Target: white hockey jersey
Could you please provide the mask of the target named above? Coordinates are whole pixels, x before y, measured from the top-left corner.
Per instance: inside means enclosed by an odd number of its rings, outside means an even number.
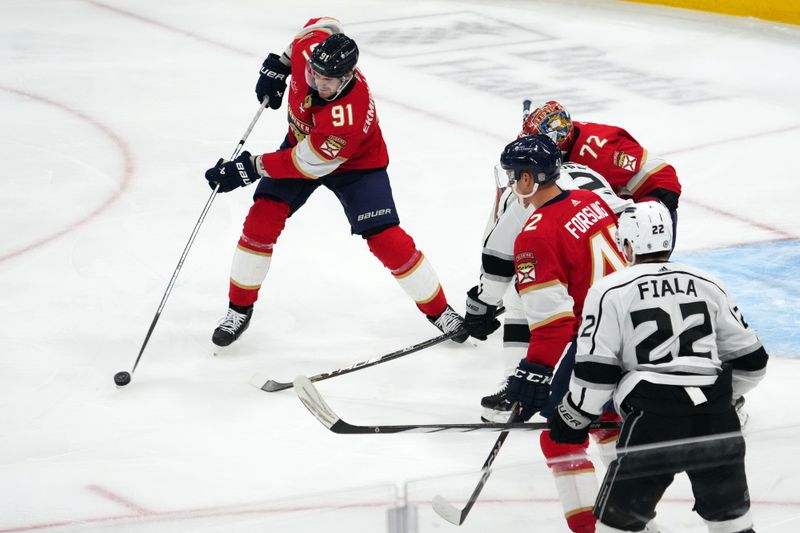
[[[507,289],[515,276],[514,261],[514,243],[523,226],[535,209],[532,204],[525,208],[510,188],[505,188],[500,195],[485,234],[482,253],[482,262],[478,293],[481,300],[490,305],[499,305]],[[570,163],[564,163],[561,168],[560,176],[556,182],[559,187],[565,190],[578,189],[591,190],[600,196],[617,215],[634,202],[630,200],[623,200],[615,194],[608,183],[602,176],[585,165]]]
[[[693,403],[697,406],[705,401],[700,387],[714,385],[724,363],[732,365],[734,395],[741,395],[754,386],[765,374],[766,355],[756,334],[746,323],[719,280],[700,269],[684,264],[661,262],[638,264],[616,272],[595,282],[587,294],[577,341],[576,364],[570,384],[570,397],[573,404],[584,412],[594,415],[600,414],[604,404],[613,397],[618,412],[623,401],[640,382],[645,381],[655,384],[682,386]]]

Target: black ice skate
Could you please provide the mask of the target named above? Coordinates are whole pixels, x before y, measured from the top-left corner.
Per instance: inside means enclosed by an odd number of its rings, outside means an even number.
[[[484,422],[491,422],[504,423],[508,422],[511,411],[512,404],[507,399],[508,378],[501,389],[497,392],[491,395],[486,396],[481,399],[481,405],[483,408],[483,413],[480,419]]]
[[[459,315],[448,305],[446,308],[439,316],[427,316],[428,320],[444,334],[448,334],[457,331],[461,331],[450,338],[455,342],[462,343],[468,338],[469,334],[464,328],[464,319]]]
[[[230,304],[226,317],[220,323],[214,331],[212,341],[216,346],[225,347],[229,345],[239,338],[244,331],[248,328],[253,311],[253,306],[242,307]]]

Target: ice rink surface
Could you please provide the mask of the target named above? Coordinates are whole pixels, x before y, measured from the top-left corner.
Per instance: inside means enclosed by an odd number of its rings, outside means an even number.
[[[800,421],[793,389],[799,378],[800,219],[795,205],[800,186],[793,163],[800,140],[800,27],[617,2],[281,2],[5,0],[0,8],[0,228],[0,342],[0,531],[387,531],[387,511],[406,502],[408,522],[419,532],[456,530],[431,512],[429,499],[438,492],[459,505],[469,496],[495,434],[337,436],[323,429],[290,391],[268,394],[247,385],[255,371],[283,381],[341,367],[422,341],[437,334],[349,227],[334,196],[321,189],[289,223],[280,239],[250,330],[226,353],[213,358],[210,335],[226,308],[229,265],[253,189],[220,196],[210,210],[130,386],[118,391],[111,376],[130,368],[186,241],[209,194],[202,173],[218,159],[229,155],[258,107],[253,90],[263,56],[283,49],[308,17],[337,16],[362,49],[360,65],[371,85],[392,161],[389,169],[401,222],[435,266],[453,306],[463,312],[464,292],[477,282],[481,238],[493,196],[493,167],[503,146],[517,135],[522,98],[561,100],[576,119],[620,125],[677,168],[683,185],[676,259],[700,265],[722,277],[772,356],[766,381],[749,396],[748,470],[758,532],[800,531],[800,468],[795,460]],[[476,422],[479,397],[494,391],[503,369],[498,335],[485,343],[438,346],[390,363],[320,383],[318,387],[341,416],[358,424]],[[496,463],[497,470],[462,531],[566,531],[549,472],[542,461],[535,434],[511,434]],[[683,478],[669,490],[657,516],[664,532],[706,531],[691,510],[691,494]],[[276,149],[286,129],[285,109],[265,112],[245,147],[255,153]]]

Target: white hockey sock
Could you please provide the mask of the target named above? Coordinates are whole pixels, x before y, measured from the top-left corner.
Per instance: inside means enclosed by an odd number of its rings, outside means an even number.
[[[423,305],[433,300],[441,291],[439,279],[431,264],[421,252],[417,252],[407,263],[399,268],[392,271],[392,274],[406,294],[411,298],[419,305]]]
[[[234,253],[231,270],[231,275],[230,279],[231,283],[244,290],[258,290],[263,282],[268,272],[271,261],[272,251],[272,246],[265,247],[263,251],[256,251],[239,245]]]

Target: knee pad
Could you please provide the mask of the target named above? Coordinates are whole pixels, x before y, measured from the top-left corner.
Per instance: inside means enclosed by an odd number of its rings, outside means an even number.
[[[252,205],[244,222],[242,234],[239,245],[259,251],[267,247],[271,250],[285,226],[285,222],[291,210],[288,204],[268,197],[258,197]]]
[[[418,254],[414,241],[403,229],[398,226],[393,226],[366,238],[369,249],[374,256],[379,259],[384,266],[393,272],[392,274],[402,273],[402,269]]]

